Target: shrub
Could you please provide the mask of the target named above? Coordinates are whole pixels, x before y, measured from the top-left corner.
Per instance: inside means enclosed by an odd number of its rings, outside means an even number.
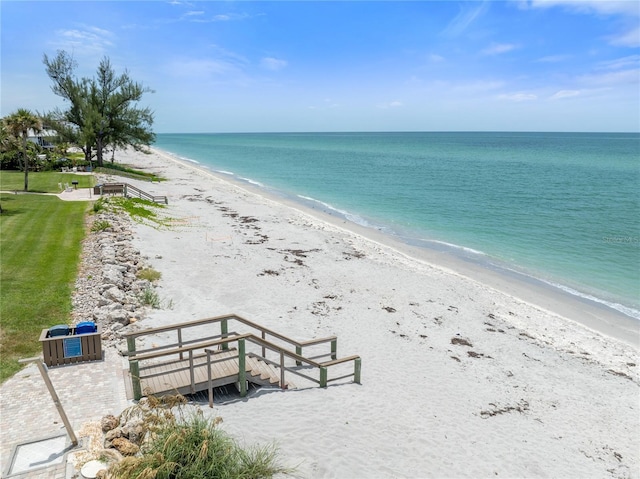
[[[200,409],[187,416],[181,414],[175,415],[169,411],[161,399],[149,398],[152,408],[142,411],[144,423],[148,432],[148,439],[142,446],[141,455],[126,458],[109,468],[108,477],[116,479],[141,479],[146,478],[167,479],[224,478],[234,479],[249,478],[270,478],[279,473],[292,473],[277,463],[277,449],[272,445],[243,449],[232,437],[217,427],[222,421],[220,417],[205,418]],[[134,415],[139,416],[139,410]]]
[[[101,211],[105,208],[104,200],[103,198],[99,198],[98,200],[93,203],[93,212],[96,213],[97,213]]]
[[[105,220],[98,220],[93,223],[91,230],[93,232],[99,232],[104,231],[111,227],[111,223]]]
[[[153,287],[148,286],[138,297],[141,303],[146,306],[150,306],[155,309],[159,309],[161,306],[161,302],[160,298],[158,294]]]
[[[160,279],[161,275],[161,273],[151,268],[145,268],[140,270],[137,274],[137,278],[140,279],[147,280],[151,282],[154,282]]]

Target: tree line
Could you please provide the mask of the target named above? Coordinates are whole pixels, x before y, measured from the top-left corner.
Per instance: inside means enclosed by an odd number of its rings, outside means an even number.
[[[28,175],[31,161],[45,148],[27,139],[30,132],[36,135],[46,129],[54,135],[47,139],[58,146],[47,145],[57,155],[64,156],[69,146],[76,146],[83,151],[86,164],[90,165],[95,158],[96,166],[103,166],[106,148],[112,149],[132,147],[141,152],[156,139],[152,128],[154,117],[153,112],[147,107],[138,106],[144,94],[154,92],[130,77],[127,71],[121,74],[115,72],[107,56],[100,61],[95,76],[78,78],[75,73],[78,64],[66,51],[58,51],[56,57],[50,58],[45,54],[43,60],[47,74],[53,83],[51,87],[53,93],[62,98],[66,106],[43,114],[35,113],[22,107],[0,121],[0,163],[3,168],[17,168],[25,172],[25,191],[28,191]]]

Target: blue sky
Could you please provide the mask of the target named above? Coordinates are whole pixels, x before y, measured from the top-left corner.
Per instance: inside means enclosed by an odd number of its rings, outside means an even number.
[[[155,111],[155,132],[383,131],[640,131],[640,1],[527,0],[523,1],[373,1],[281,1],[277,2],[159,1],[0,1],[1,27],[1,117],[21,107],[43,112],[65,104],[52,93],[41,58],[64,48],[78,62],[78,76],[93,76],[100,59],[107,55],[118,73],[127,69],[131,76],[156,92],[146,95],[142,103]]]

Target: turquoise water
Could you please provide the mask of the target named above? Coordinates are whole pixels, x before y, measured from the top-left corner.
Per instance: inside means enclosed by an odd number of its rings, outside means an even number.
[[[640,134],[583,133],[454,133],[158,134],[156,146],[175,155],[301,201],[395,236],[413,245],[448,250],[471,261],[520,272],[568,291],[606,304],[640,320]]]

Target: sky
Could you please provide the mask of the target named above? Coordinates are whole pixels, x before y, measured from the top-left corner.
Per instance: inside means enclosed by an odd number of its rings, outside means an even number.
[[[52,58],[59,49],[70,53],[77,63],[77,77],[94,77],[101,58],[108,57],[117,73],[127,72],[136,81],[153,90],[139,104],[154,110],[156,133],[241,132],[398,131],[565,131],[640,132],[640,1],[527,0],[495,1],[179,1],[0,1],[0,116],[6,116],[20,107],[43,113],[66,104],[54,94],[42,61],[44,53]]]

